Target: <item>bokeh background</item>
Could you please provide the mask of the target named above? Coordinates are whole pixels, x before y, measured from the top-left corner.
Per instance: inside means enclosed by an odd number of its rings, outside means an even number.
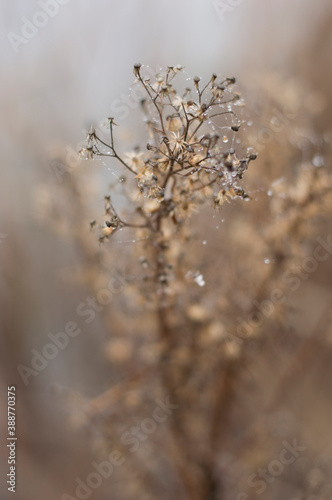
[[[25,19],[31,20],[44,2],[18,0],[10,2],[1,0],[1,115],[0,252],[1,406],[0,417],[1,435],[6,436],[6,386],[16,384],[18,411],[18,467],[17,498],[27,500],[38,498],[57,499],[65,492],[73,494],[74,477],[84,477],[91,469],[91,451],[82,432],[77,434],[67,423],[69,411],[63,395],[69,391],[74,402],[96,397],[119,379],[116,368],[101,354],[107,334],[100,318],[73,340],[68,347],[25,387],[17,371],[19,363],[29,364],[32,349],[44,346],[48,333],[60,331],[66,323],[74,318],[77,305],[89,295],[89,291],[74,279],[83,258],[75,237],[60,228],[71,208],[70,196],[63,199],[56,194],[69,180],[61,174],[54,158],[71,156],[79,149],[90,126],[113,116],[122,127],[120,138],[132,148],[143,135],[142,129],[135,130],[138,120],[137,104],[122,106],[130,94],[133,81],[132,65],[137,62],[154,69],[180,64],[185,66],[185,78],[197,74],[206,80],[213,72],[237,77],[242,92],[247,95],[247,112],[258,125],[263,110],[259,107],[261,75],[278,75],[287,81],[300,81],[299,86],[311,92],[312,125],[318,135],[327,138],[331,132],[332,44],[332,11],[330,1],[287,0],[244,0],[235,6],[225,0],[224,4],[229,6],[222,19],[213,0],[169,0],[165,2],[146,0],[105,1],[71,0],[63,4],[27,42],[18,44],[15,52],[10,32],[20,36]],[[307,429],[307,442],[317,444],[317,457],[328,471],[331,455],[331,354],[326,346],[316,350],[288,396],[293,414],[279,408],[284,424]],[[293,312],[289,320],[301,335],[310,337],[319,328],[332,328],[326,316],[331,304],[332,263],[328,261],[320,267],[291,299]],[[89,201],[81,220],[97,217],[103,202],[103,185],[111,180],[107,164],[79,164],[74,162],[71,174],[75,178],[89,179]],[[7,498],[5,476],[7,472],[5,440],[1,440],[1,498]],[[281,364],[274,374],[269,373],[261,396],[267,398],[286,365]],[[108,488],[98,489],[91,497],[98,499],[121,498],[121,493],[113,494],[110,482]],[[319,483],[324,472],[317,466],[312,481]],[[326,235],[332,230],[328,219],[321,227],[321,234]],[[275,167],[265,174],[271,181],[279,176]],[[86,238],[92,246],[97,244],[87,227]],[[258,370],[265,378],[267,368],[263,362]],[[257,168],[264,169],[264,149]],[[307,496],[288,496],[294,500],[311,498]],[[325,498],[313,490],[312,499]],[[44,216],[51,207],[54,217]],[[53,231],[55,223],[61,230]]]

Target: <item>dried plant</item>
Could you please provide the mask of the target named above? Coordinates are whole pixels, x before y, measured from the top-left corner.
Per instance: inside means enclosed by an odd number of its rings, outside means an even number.
[[[181,67],[169,67],[165,73],[157,75],[155,81],[143,77],[139,64],[133,67],[137,85],[143,86],[147,96],[141,102],[149,137],[145,152],[138,149],[122,157],[116,148],[114,134],[115,118],[109,118],[110,142],[99,136],[93,128],[89,132],[86,146],[81,152],[82,156],[88,158],[99,156],[115,158],[136,182],[127,195],[129,199],[134,200],[131,218],[122,216],[114,205],[111,195],[105,195],[105,222],[101,229],[100,243],[111,238],[119,230],[125,228],[135,228],[142,242],[140,262],[144,271],[137,291],[144,300],[157,319],[154,346],[157,355],[152,358],[160,369],[162,389],[175,405],[182,407],[171,419],[175,456],[191,498],[201,498],[215,489],[212,467],[210,446],[214,446],[217,421],[211,421],[206,444],[201,446],[203,455],[195,456],[195,447],[189,446],[188,431],[195,421],[188,421],[188,405],[194,404],[188,383],[194,374],[195,360],[202,348],[197,333],[196,316],[202,314],[203,307],[191,303],[190,292],[186,292],[185,287],[191,282],[201,286],[205,284],[203,276],[197,271],[191,271],[190,241],[191,233],[188,222],[192,215],[197,221],[197,210],[206,203],[218,208],[233,198],[248,200],[249,196],[239,184],[251,161],[256,159],[256,154],[250,153],[243,157],[227,145],[229,134],[236,135],[239,131],[242,123],[235,111],[238,105],[244,105],[240,95],[234,91],[235,78],[220,79],[214,74],[204,86],[198,77],[193,78],[195,93],[187,87],[181,96],[173,88],[173,80],[180,71]],[[195,476],[197,472],[204,484],[204,492],[197,488]],[[191,315],[194,324],[185,324],[183,316],[184,311]],[[206,401],[198,403],[198,422]],[[216,134],[212,121],[221,129],[222,135]],[[92,228],[98,225],[92,220]],[[198,375],[194,385],[201,379]]]
[[[146,149],[122,154],[115,136],[116,118],[108,119],[110,140],[92,128],[80,156],[90,159],[100,157],[123,169],[121,176],[104,198],[104,222],[90,221],[91,229],[98,233],[99,245],[86,235],[87,204],[86,185],[72,176],[65,187],[77,204],[68,203],[67,222],[83,250],[83,266],[78,278],[90,286],[96,297],[109,278],[104,264],[126,265],[126,284],[102,313],[108,337],[103,354],[113,367],[115,384],[92,399],[68,396],[73,403],[72,423],[89,431],[96,457],[103,458],[116,449],[126,457],[126,464],[116,471],[121,487],[114,485],[114,496],[121,498],[154,498],[162,492],[162,497],[197,500],[252,497],[246,481],[252,471],[264,466],[279,449],[278,434],[270,439],[269,417],[282,404],[286,386],[296,387],[310,350],[319,348],[295,335],[287,323],[289,284],[284,274],[301,280],[301,262],[313,246],[312,237],[320,221],[331,213],[331,176],[322,165],[327,143],[323,152],[311,127],[298,128],[304,121],[301,112],[306,91],[295,93],[291,83],[282,83],[295,116],[264,148],[254,169],[246,170],[256,155],[250,147],[244,155],[229,147],[230,137],[242,137],[232,142],[242,149],[244,124],[236,111],[244,102],[235,90],[233,78],[220,79],[214,74],[205,86],[196,76],[193,80],[194,91],[186,89],[180,98],[173,87],[173,80],[181,68],[169,68],[153,81],[143,77],[140,64],[133,67],[137,84],[143,87],[147,96],[141,103],[149,139]],[[150,416],[156,400],[168,397],[174,410],[168,420],[150,435],[143,433],[140,423]],[[260,96],[261,107],[275,108],[276,88],[263,80]],[[297,468],[285,471],[285,480],[296,481]],[[245,204],[224,204],[235,198],[256,200]],[[288,439],[302,438],[301,431],[291,427]],[[291,493],[308,491],[303,479]],[[283,374],[280,361],[289,360],[290,369]],[[122,242],[124,232],[135,244],[125,246]],[[276,289],[283,300],[274,303],[271,298]],[[316,338],[325,349],[328,341],[320,334]],[[268,488],[262,498],[276,498]],[[216,231],[215,216],[219,225],[225,216],[221,231]],[[208,245],[202,244],[202,233],[208,236]],[[141,445],[131,453],[134,442]],[[257,187],[263,195],[257,200]]]
[[[106,203],[105,210],[108,218],[102,231],[101,241],[113,235],[117,229],[124,227],[136,227],[146,229],[149,236],[160,234],[167,226],[177,233],[179,228],[196,210],[199,205],[209,200],[217,206],[221,206],[225,200],[237,197],[244,199],[250,198],[238,184],[251,161],[257,157],[253,152],[244,158],[239,158],[234,148],[227,147],[228,138],[226,134],[230,131],[239,132],[241,123],[233,108],[240,103],[240,95],[233,90],[235,78],[219,79],[214,73],[208,83],[202,87],[198,77],[192,78],[198,96],[192,97],[192,89],[186,88],[182,96],[178,95],[172,84],[173,79],[181,71],[181,67],[169,67],[165,74],[157,75],[154,82],[141,76],[141,65],[134,65],[134,73],[137,79],[136,83],[142,85],[148,97],[141,102],[150,139],[146,146],[147,152],[138,150],[121,157],[117,151],[114,139],[114,117],[108,119],[110,130],[110,144],[99,137],[94,129],[90,130],[87,140],[87,146],[81,150],[81,156],[89,158],[100,156],[116,158],[137,180],[137,193],[132,193],[135,203],[135,209],[142,219],[140,224],[128,222],[120,218],[109,196],[105,197]],[[224,133],[223,137],[211,132],[211,120],[223,116],[231,117],[232,124],[222,127]],[[165,269],[159,269],[159,274],[165,274]]]

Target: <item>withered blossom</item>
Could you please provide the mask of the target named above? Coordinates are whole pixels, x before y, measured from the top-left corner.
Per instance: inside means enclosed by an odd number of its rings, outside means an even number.
[[[219,78],[214,73],[205,86],[199,77],[193,78],[196,95],[190,88],[186,88],[182,97],[178,94],[173,86],[173,79],[181,71],[181,67],[170,67],[163,73],[159,73],[154,80],[142,76],[141,64],[135,64],[134,73],[138,83],[145,89],[146,97],[142,103],[150,138],[144,154],[140,151],[129,152],[121,156],[115,147],[113,132],[114,118],[109,118],[110,136],[110,144],[99,137],[94,129],[90,129],[87,138],[87,146],[84,151],[87,157],[98,156],[111,156],[134,174],[138,193],[130,197],[138,202],[137,213],[147,213],[144,205],[151,199],[158,199],[157,209],[152,211],[148,221],[140,220],[128,223],[120,220],[110,199],[105,207],[106,213],[118,216],[118,225],[112,225],[112,230],[103,228],[103,236],[109,238],[119,227],[130,226],[146,226],[151,232],[161,233],[168,218],[175,226],[179,222],[191,217],[197,210],[199,204],[210,201],[216,206],[221,206],[224,202],[236,198],[249,199],[247,193],[238,185],[250,162],[256,158],[254,152],[243,157],[225,145],[219,135],[211,132],[211,120],[225,120],[226,126],[233,135],[239,128],[240,122],[231,104],[238,100],[238,95],[233,89],[235,78]]]

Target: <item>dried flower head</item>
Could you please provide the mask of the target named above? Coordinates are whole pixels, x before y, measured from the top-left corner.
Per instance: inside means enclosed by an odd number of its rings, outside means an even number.
[[[227,147],[225,140],[215,133],[211,133],[211,121],[227,120],[225,126],[232,133],[238,132],[241,123],[234,110],[234,103],[240,98],[233,88],[236,78],[227,78],[219,79],[214,73],[204,87],[199,77],[193,77],[195,92],[187,88],[181,96],[173,86],[173,80],[182,68],[169,66],[165,72],[157,74],[154,81],[142,75],[142,66],[136,63],[133,69],[137,84],[141,85],[147,94],[143,107],[150,138],[145,153],[136,151],[120,156],[116,150],[113,136],[114,118],[109,118],[110,136],[110,143],[99,137],[94,129],[89,130],[85,151],[87,156],[110,156],[116,158],[136,179],[138,214],[148,213],[145,206],[152,198],[159,198],[158,209],[151,212],[148,220],[142,221],[138,225],[147,227],[151,232],[160,232],[167,218],[176,225],[178,221],[190,217],[197,209],[197,205],[209,200],[216,206],[221,206],[224,201],[237,197],[244,199],[250,198],[238,184],[251,161],[257,157],[253,153],[243,157]],[[129,223],[118,217],[119,223],[117,227],[112,226],[113,232],[103,230],[103,236],[109,237],[117,228],[127,226],[136,226],[138,222]],[[116,212],[111,204],[109,210]]]

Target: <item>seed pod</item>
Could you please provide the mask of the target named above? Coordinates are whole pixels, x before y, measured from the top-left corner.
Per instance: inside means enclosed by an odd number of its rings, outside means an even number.
[[[140,76],[140,72],[141,64],[139,63],[135,64],[134,63],[133,71],[135,76],[138,77]]]

